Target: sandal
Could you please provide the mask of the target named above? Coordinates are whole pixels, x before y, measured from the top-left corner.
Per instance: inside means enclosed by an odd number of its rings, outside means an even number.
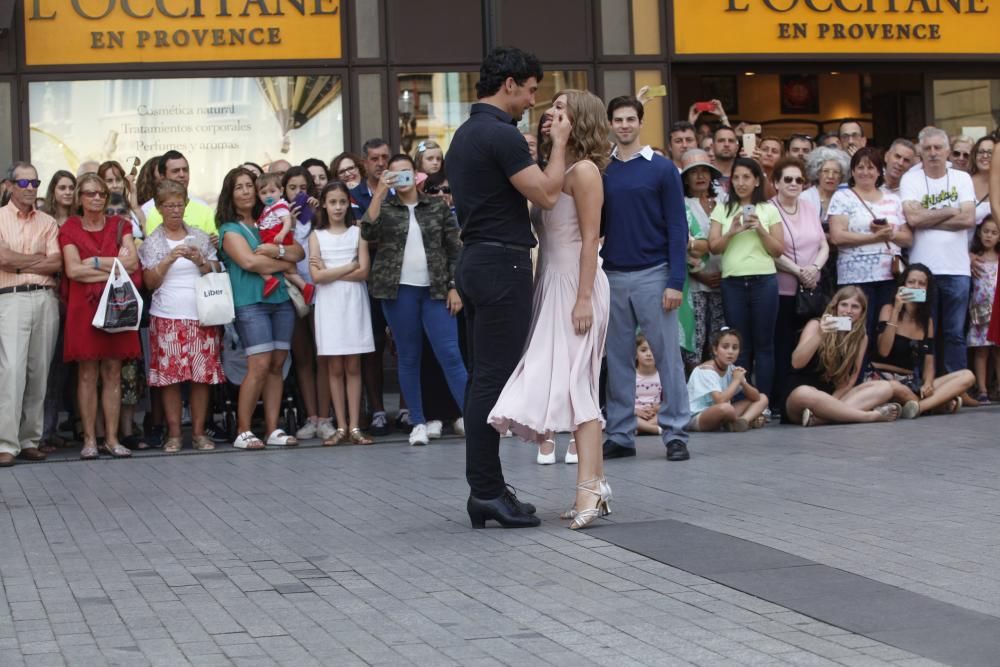
[[[350,432],[350,440],[352,444],[361,445],[373,445],[374,440],[364,435],[360,428],[353,428]]]
[[[801,425],[804,427],[809,427],[814,425],[814,416],[810,408],[806,408],[802,410]]]
[[[239,434],[233,442],[233,447],[238,449],[253,450],[265,449],[265,444],[250,431],[246,431]]]
[[[895,421],[900,415],[902,411],[902,407],[899,403],[892,402],[877,406],[874,410],[883,416],[889,417],[888,421]]]
[[[347,432],[342,428],[337,428],[333,434],[322,442],[322,446],[326,447],[339,445],[347,436]]]
[[[964,403],[962,396],[958,396],[949,403],[947,409],[947,414],[955,414],[963,407]]]
[[[285,431],[279,428],[274,430],[268,437],[266,444],[269,446],[296,446],[299,444],[297,439],[293,436],[288,435]]]
[[[182,437],[178,436],[176,437],[168,437],[164,444],[163,451],[166,453],[177,453],[183,448],[183,441]]]
[[[215,449],[214,441],[206,435],[196,435],[192,437],[192,445],[194,450],[199,451],[207,451]]]
[[[750,428],[755,429],[759,429],[765,427],[767,423],[767,418],[761,415],[756,418],[750,422]]]
[[[90,442],[85,442],[84,446],[81,451],[80,456],[81,460],[98,460],[99,454],[96,442],[92,441]]]
[[[121,444],[120,443],[112,446],[106,443],[102,447],[104,452],[115,458],[126,458],[131,457],[132,453],[129,449]]]

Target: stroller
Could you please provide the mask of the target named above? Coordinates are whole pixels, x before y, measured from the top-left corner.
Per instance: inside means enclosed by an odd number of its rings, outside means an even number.
[[[234,325],[230,324],[224,327],[222,346],[222,363],[226,378],[226,382],[218,387],[215,399],[216,410],[222,414],[224,432],[231,442],[237,436],[237,408],[239,389],[247,373],[246,355]],[[300,416],[304,411],[290,353],[283,364],[283,395],[279,427],[293,435],[301,425]],[[264,410],[259,401],[255,413],[255,417]]]

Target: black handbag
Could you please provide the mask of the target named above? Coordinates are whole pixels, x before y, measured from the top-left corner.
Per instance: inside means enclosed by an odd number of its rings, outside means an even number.
[[[818,316],[824,311],[827,301],[825,296],[819,288],[807,289],[800,284],[795,297],[795,311],[797,316],[806,319],[811,319]]]

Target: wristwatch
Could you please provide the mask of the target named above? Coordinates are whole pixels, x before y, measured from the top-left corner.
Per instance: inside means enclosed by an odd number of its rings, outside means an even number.
[[[285,255],[285,246],[283,245],[279,245],[278,248],[278,259],[283,259]]]

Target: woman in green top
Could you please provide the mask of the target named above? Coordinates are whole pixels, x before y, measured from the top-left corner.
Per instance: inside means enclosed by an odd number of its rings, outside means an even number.
[[[298,242],[288,246],[262,243],[257,227],[257,219],[262,207],[258,199],[253,175],[249,170],[239,167],[230,171],[225,178],[216,211],[221,257],[225,264],[232,284],[236,318],[235,325],[247,357],[247,373],[239,392],[237,418],[239,434],[234,442],[234,447],[245,449],[262,449],[265,445],[250,429],[252,412],[263,392],[267,445],[293,446],[298,444],[297,440],[277,427],[283,388],[283,364],[288,354],[295,321],[295,312],[282,281],[268,297],[263,294],[264,277],[291,269],[305,254]]]
[[[734,162],[729,186],[727,203],[716,207],[712,213],[709,241],[710,252],[722,255],[722,290],[723,308],[727,325],[740,331],[745,339],[736,365],[754,370],[754,384],[764,395],[771,395],[774,382],[774,333],[779,303],[775,261],[784,251],[784,237],[779,215],[774,206],[766,201],[763,172],[755,160],[738,157]]]

